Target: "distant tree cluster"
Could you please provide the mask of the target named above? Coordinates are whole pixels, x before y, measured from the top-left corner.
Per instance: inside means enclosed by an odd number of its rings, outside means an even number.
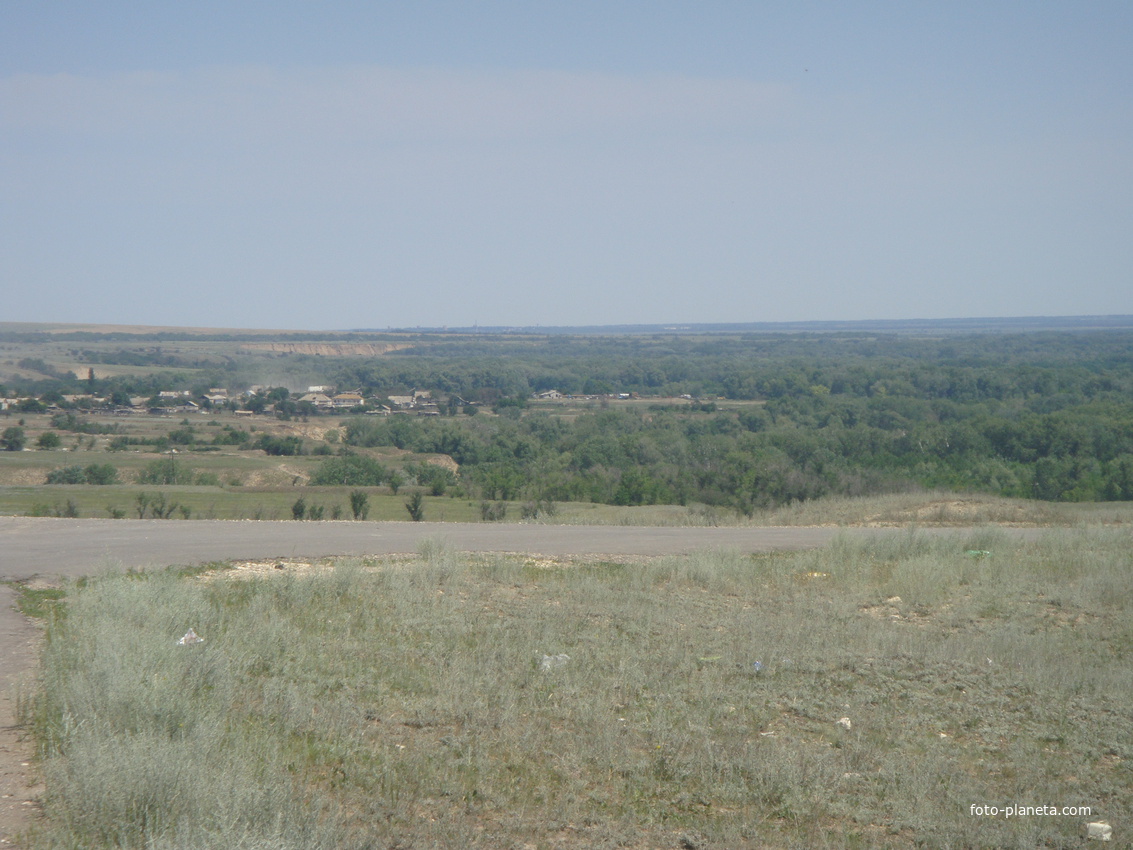
[[[488,500],[590,501],[624,505],[701,502],[745,511],[829,495],[863,495],[921,486],[965,489],[1049,500],[1133,500],[1133,400],[1094,402],[1051,412],[1034,412],[1018,406],[917,400],[885,394],[859,398],[815,393],[802,398],[783,398],[745,409],[708,412],[605,410],[581,415],[571,421],[540,411],[517,419],[498,417],[468,419],[358,418],[347,424],[345,442],[355,447],[392,446],[421,453],[448,455],[460,465],[461,479]],[[382,474],[365,477],[352,471],[374,461],[361,457],[338,457],[325,462],[314,483],[377,484],[385,480]],[[419,484],[451,473],[420,471]]]

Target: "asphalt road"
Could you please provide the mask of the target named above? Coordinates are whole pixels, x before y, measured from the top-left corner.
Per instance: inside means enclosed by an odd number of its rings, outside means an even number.
[[[829,528],[679,528],[467,523],[124,520],[0,517],[0,580],[22,580],[36,575],[76,577],[114,569],[196,564],[228,559],[297,558],[336,555],[377,555],[416,552],[423,540],[441,540],[461,551],[494,552],[525,552],[555,556],[588,555],[661,555],[722,548],[755,551],[810,548],[826,544],[837,531]]]
[[[556,556],[603,555],[613,556],[682,554],[715,549],[757,552],[814,548],[827,544],[837,535],[884,536],[907,534],[906,529],[890,528],[585,526],[493,523],[332,522],[181,520],[76,519],[0,517],[0,581],[20,581],[39,576],[80,577],[110,570],[141,569],[172,565],[191,565],[223,560],[415,553],[423,540],[440,540],[460,551],[491,552],[518,552]],[[1038,529],[1010,529],[1009,533],[1034,536]],[[930,534],[963,534],[965,530],[933,529]]]

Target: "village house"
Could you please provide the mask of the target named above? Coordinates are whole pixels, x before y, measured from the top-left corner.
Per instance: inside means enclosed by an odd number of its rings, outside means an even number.
[[[306,402],[312,404],[317,410],[331,410],[334,406],[334,402],[330,397],[321,392],[308,392],[297,400],[299,403]]]
[[[344,392],[336,395],[331,399],[334,409],[348,409],[365,404],[363,397],[359,392]]]

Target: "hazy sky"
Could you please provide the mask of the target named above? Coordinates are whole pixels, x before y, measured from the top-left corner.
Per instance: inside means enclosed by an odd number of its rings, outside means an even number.
[[[1133,3],[1128,0],[874,2],[571,0],[350,2],[114,0],[3,0],[0,11],[0,320],[306,328],[780,321],[1133,313]]]

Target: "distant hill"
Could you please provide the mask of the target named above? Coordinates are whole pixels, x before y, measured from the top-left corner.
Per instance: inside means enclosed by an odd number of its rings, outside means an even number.
[[[1111,315],[1105,316],[1026,317],[990,317],[933,319],[774,322],[634,324],[573,326],[493,326],[368,329],[351,329],[352,333],[412,332],[417,333],[494,334],[674,334],[753,333],[826,333],[837,332],[931,334],[954,333],[1055,331],[1133,328],[1133,315]]]

